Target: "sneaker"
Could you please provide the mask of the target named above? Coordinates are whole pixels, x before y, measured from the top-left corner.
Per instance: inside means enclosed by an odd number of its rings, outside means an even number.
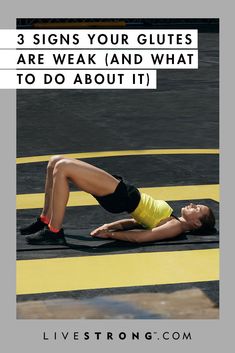
[[[20,233],[23,235],[33,234],[43,229],[47,226],[46,224],[42,222],[40,218],[36,218],[38,219],[30,225],[26,227],[22,228],[20,228]]]
[[[66,245],[66,241],[64,236],[64,232],[62,228],[58,233],[51,232],[48,228],[46,228],[35,234],[26,236],[26,240],[29,244],[44,245]]]

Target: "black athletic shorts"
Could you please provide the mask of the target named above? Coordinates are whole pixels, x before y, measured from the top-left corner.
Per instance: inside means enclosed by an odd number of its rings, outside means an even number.
[[[120,180],[120,181],[115,190],[112,194],[109,194],[101,197],[93,195],[102,207],[106,210],[111,213],[117,213],[126,212],[130,213],[134,211],[138,205],[140,201],[140,193],[138,189],[134,186],[124,181],[122,177],[115,175],[113,175],[115,178]]]

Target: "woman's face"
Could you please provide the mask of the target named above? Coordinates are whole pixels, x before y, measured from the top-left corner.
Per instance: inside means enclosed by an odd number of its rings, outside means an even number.
[[[207,206],[199,204],[195,204],[191,203],[190,204],[186,206],[181,209],[181,215],[188,223],[194,225],[192,226],[200,227],[201,223],[200,220],[201,218],[209,213],[209,209]]]

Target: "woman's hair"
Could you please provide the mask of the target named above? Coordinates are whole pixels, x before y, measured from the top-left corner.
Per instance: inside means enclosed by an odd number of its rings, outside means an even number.
[[[201,224],[202,224],[196,231],[203,234],[207,233],[209,234],[215,232],[215,217],[213,212],[211,208],[209,207],[208,206],[209,211],[208,214],[207,214],[200,218]]]

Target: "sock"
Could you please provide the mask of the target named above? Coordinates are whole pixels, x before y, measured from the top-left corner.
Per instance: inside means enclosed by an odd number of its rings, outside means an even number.
[[[52,227],[49,223],[48,226],[48,227],[51,232],[55,233],[59,233],[60,229]]]
[[[39,219],[40,217],[40,219],[43,223],[48,225],[50,220],[49,219],[48,217],[44,215],[40,215]]]

